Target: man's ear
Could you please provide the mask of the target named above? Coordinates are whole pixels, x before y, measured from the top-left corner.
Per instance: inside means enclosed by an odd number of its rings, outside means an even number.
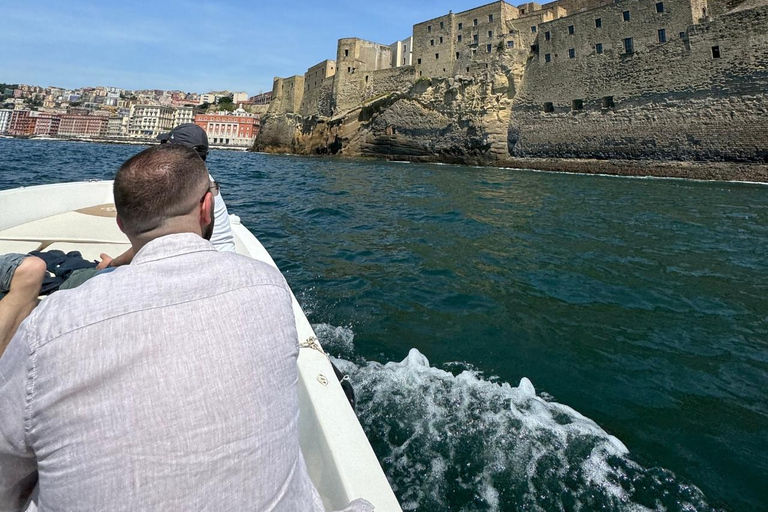
[[[209,191],[206,195],[202,203],[201,202],[200,219],[201,225],[208,226],[212,222],[214,215],[215,204],[215,200],[213,194]]]

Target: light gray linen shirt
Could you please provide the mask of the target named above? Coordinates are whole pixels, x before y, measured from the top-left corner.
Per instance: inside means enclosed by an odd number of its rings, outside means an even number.
[[[43,302],[22,325],[0,360],[0,511],[23,510],[35,485],[39,482],[39,511],[270,510],[313,511],[322,509],[299,448],[297,382],[297,338],[289,290],[280,272],[268,265],[236,254],[217,252],[210,243],[193,234],[175,234],[154,240],[139,251],[130,265],[96,277],[76,289],[56,292]]]

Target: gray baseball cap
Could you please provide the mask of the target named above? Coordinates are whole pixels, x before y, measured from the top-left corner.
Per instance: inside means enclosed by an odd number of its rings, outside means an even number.
[[[161,143],[176,144],[183,145],[196,150],[203,160],[206,159],[208,151],[208,138],[206,132],[199,126],[193,123],[185,123],[175,127],[169,132],[158,135],[157,138]]]

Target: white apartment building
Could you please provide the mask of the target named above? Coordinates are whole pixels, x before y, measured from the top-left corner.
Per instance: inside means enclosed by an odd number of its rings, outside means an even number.
[[[106,134],[108,138],[119,138],[126,137],[128,129],[129,123],[129,118],[121,116],[113,116],[109,118],[107,128],[107,134]]]
[[[152,105],[134,105],[131,109],[129,126],[128,127],[128,136],[135,138],[155,138],[160,134],[170,131],[174,126],[175,113],[172,107]]]
[[[232,93],[229,91],[214,91],[201,95],[201,103],[215,104],[223,97],[229,96]]]
[[[232,102],[236,104],[249,101],[248,100],[248,96],[247,92],[233,92],[232,95]]]
[[[0,134],[4,134],[8,129],[13,111],[6,109],[0,109]]]
[[[194,123],[194,119],[195,113],[193,107],[180,107],[175,109],[173,125],[174,127],[181,124],[190,123]]]

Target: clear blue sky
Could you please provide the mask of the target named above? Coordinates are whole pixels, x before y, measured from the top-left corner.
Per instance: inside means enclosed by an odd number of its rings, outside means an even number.
[[[177,89],[193,92],[227,89],[254,94],[271,89],[273,77],[303,74],[308,67],[325,59],[335,59],[337,39],[344,37],[357,37],[387,44],[411,36],[413,24],[445,14],[450,10],[456,12],[484,4],[489,0],[391,0],[374,2],[370,0],[262,1],[228,0],[217,2],[183,2],[178,0],[117,2],[84,0],[77,2],[38,0],[24,2],[0,0],[0,82],[72,88],[86,86],[106,85],[132,89]]]

